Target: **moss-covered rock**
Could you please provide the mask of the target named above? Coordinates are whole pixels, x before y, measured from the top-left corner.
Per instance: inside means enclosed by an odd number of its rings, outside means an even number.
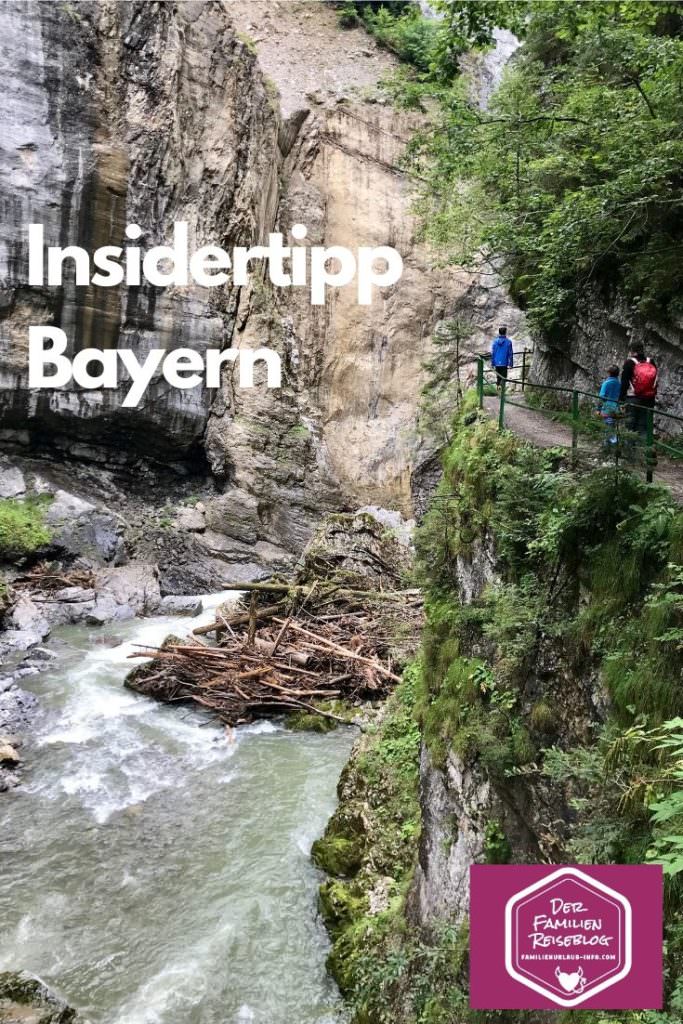
[[[427,516],[417,538],[420,577],[426,593],[426,620],[420,669],[412,678],[412,688],[397,693],[376,733],[366,738],[342,776],[339,806],[325,838],[334,864],[335,839],[361,843],[359,869],[327,882],[320,905],[334,937],[329,966],[354,1008],[354,1024],[472,1024],[491,1019],[467,1007],[465,894],[471,861],[637,863],[652,855],[658,839],[643,779],[653,779],[658,757],[645,748],[653,726],[683,715],[683,515],[668,493],[614,470],[574,474],[563,453],[528,446],[477,415],[462,417],[445,458],[441,498]],[[672,879],[666,909],[666,995],[670,1009],[665,1015],[621,1015],[618,1024],[671,1024],[683,1002],[683,930],[680,926],[681,886]],[[536,1024],[553,1016],[532,1010],[498,1014],[509,1024]],[[425,747],[418,808],[416,754],[422,738]],[[599,1024],[617,1024],[616,1015],[601,1014]]]
[[[314,843],[312,849],[312,857],[317,866],[330,875],[341,877],[351,877],[356,873],[362,863],[363,849],[362,838],[358,836],[351,838],[345,836],[326,833],[324,837]]]
[[[322,733],[327,733],[336,729],[339,723],[332,719],[310,712],[297,712],[287,716],[286,723],[287,728],[293,731],[304,731]]]
[[[331,933],[336,934],[344,927],[351,925],[361,917],[365,911],[366,903],[362,898],[353,896],[351,889],[348,885],[337,880],[330,879],[319,888],[319,908],[325,922]]]
[[[320,889],[320,908],[334,941],[327,963],[341,990],[353,1001],[358,1024],[365,1019],[362,998],[363,975],[371,958],[392,932],[391,921],[402,927],[400,913],[414,867],[419,829],[418,777],[419,771],[419,731],[413,714],[419,666],[413,663],[406,669],[401,683],[359,740],[339,780],[339,805],[324,834],[313,846],[314,861],[331,876]]]

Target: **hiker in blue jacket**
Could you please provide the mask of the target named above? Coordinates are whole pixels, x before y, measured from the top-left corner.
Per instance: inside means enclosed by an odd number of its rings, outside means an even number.
[[[606,448],[617,444],[618,439],[616,431],[616,418],[619,413],[619,407],[621,388],[621,382],[619,376],[619,368],[616,364],[608,369],[608,375],[601,385],[599,395],[598,414],[602,419],[605,426],[605,437],[604,442]]]
[[[507,327],[501,326],[499,329],[498,335],[493,341],[491,347],[491,363],[496,373],[496,384],[499,389],[503,383],[507,379],[508,373],[508,369],[513,367],[514,363],[514,357],[512,341],[507,336]]]

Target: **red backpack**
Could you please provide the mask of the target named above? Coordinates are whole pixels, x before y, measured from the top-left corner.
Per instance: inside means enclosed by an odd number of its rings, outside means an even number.
[[[637,362],[633,371],[632,384],[634,393],[637,398],[650,399],[656,397],[657,383],[657,370],[655,366],[652,362],[646,360],[641,362]]]

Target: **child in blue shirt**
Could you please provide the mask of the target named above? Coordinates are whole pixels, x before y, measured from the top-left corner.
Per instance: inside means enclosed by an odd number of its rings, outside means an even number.
[[[619,402],[621,386],[618,366],[614,365],[609,368],[608,376],[602,383],[599,394],[599,400],[598,413],[602,418],[606,428],[605,443],[607,447],[617,444],[618,439],[615,431],[616,417],[619,411]]]

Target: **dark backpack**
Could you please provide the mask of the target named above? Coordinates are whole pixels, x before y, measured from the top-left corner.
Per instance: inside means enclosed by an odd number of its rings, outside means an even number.
[[[634,393],[637,398],[650,399],[656,397],[657,383],[657,369],[653,363],[646,360],[647,361],[637,362],[634,368],[632,380],[632,384]]]

